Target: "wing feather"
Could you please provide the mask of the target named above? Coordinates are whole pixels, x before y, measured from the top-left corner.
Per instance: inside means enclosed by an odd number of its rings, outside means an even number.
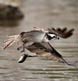
[[[66,65],[71,65],[73,64],[69,64],[63,57],[63,56],[52,47],[51,44],[45,43],[35,43],[33,44],[27,48],[29,51],[34,52],[38,55],[36,56],[40,56],[47,57],[49,59],[54,60],[60,62],[68,64]]]
[[[28,49],[28,50],[37,54],[37,56],[44,56],[48,58],[49,59],[56,60],[57,61],[58,60],[59,61],[62,57],[55,49],[50,47],[48,44],[48,43],[43,44],[45,43],[35,43],[30,46],[26,48]]]

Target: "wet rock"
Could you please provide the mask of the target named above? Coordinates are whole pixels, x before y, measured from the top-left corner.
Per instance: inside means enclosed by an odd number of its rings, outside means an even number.
[[[22,12],[19,7],[15,6],[9,5],[0,4],[0,25],[2,23],[6,23],[7,24],[9,22],[14,23],[24,18],[24,16]]]

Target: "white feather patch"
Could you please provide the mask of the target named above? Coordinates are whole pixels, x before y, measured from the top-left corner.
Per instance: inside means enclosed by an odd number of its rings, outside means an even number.
[[[57,36],[54,34],[47,34],[52,37]]]

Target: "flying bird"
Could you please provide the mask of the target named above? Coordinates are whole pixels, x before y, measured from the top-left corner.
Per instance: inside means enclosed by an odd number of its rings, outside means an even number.
[[[62,28],[55,28],[57,29],[53,28],[48,28],[46,32],[46,30],[38,29],[33,30],[26,32],[21,32],[20,34],[11,36],[10,35],[9,39],[5,42],[3,50],[4,49],[5,49],[11,46],[16,42],[20,41],[21,42],[21,46],[18,47],[17,50],[21,50],[21,54],[22,53],[24,54],[19,58],[18,62],[21,63],[23,63],[26,59],[27,57],[40,56],[44,56],[53,60],[60,61],[58,62],[66,63],[68,65],[73,65],[69,63],[63,58],[63,56],[55,50],[50,42],[52,39],[56,39],[63,38],[65,39],[70,37],[71,36],[72,36],[74,29],[67,30],[66,26],[65,28],[60,29]],[[32,54],[27,54],[30,53]]]

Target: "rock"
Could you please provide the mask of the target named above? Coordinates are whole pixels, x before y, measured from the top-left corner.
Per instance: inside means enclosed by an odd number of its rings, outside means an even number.
[[[24,16],[20,9],[19,8],[19,7],[12,6],[10,5],[6,5],[0,4],[0,18],[1,22],[3,20],[13,20],[11,21],[15,20],[13,21],[20,20],[24,17]]]

